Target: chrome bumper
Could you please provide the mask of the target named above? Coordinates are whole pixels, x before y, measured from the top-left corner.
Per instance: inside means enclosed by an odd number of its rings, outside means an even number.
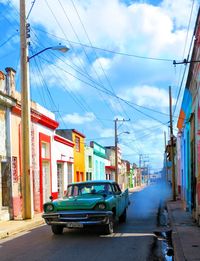
[[[109,223],[109,218],[113,215],[112,211],[87,211],[83,210],[85,211],[61,211],[54,213],[45,213],[41,216],[45,219],[46,224],[51,225],[60,225],[68,227],[80,227],[94,225],[104,225]]]

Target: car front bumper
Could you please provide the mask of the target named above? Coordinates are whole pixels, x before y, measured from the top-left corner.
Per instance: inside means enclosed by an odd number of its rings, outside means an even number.
[[[45,219],[46,224],[51,225],[61,225],[67,227],[75,227],[80,228],[85,226],[100,225],[104,225],[109,223],[109,219],[111,218],[113,214],[112,211],[88,211],[82,210],[84,211],[79,210],[81,211],[61,211],[54,213],[45,213],[41,216]]]

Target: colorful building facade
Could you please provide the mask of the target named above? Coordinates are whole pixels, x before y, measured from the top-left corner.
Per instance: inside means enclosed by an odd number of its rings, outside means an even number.
[[[12,193],[12,170],[11,166],[12,162],[11,149],[11,108],[16,105],[16,100],[11,94],[14,87],[14,79],[15,71],[10,68],[6,68],[6,74],[0,70],[0,220],[8,220],[13,217],[13,213],[12,208],[13,210]]]
[[[67,186],[68,184],[72,183],[72,182],[74,178],[74,144],[73,142],[62,137],[58,135],[54,135],[52,142],[52,194],[53,198],[58,198],[62,197],[66,194]]]
[[[186,209],[191,212],[196,221],[200,224],[200,90],[200,45],[200,12],[198,15],[194,32],[194,44],[187,79],[180,113],[178,122],[180,149],[177,153],[178,153],[178,181],[181,188],[181,198],[184,200]]]
[[[94,152],[93,154],[93,148],[89,146],[86,146],[85,144],[85,171],[86,181],[88,180],[92,180],[94,179],[93,168],[94,161],[93,156]]]
[[[105,147],[106,151],[106,157],[108,160],[106,167],[106,179],[111,180],[115,180],[115,174],[116,170],[115,161],[115,147],[113,146],[107,146]]]
[[[59,135],[67,139],[72,141],[74,144],[74,176],[73,181],[75,182],[84,181],[86,180],[85,173],[85,144],[84,146],[85,140],[85,136],[81,133],[78,131],[74,129],[57,129],[56,132]]]
[[[104,147],[97,143],[93,141],[90,142],[90,147],[93,148],[93,179],[96,180],[105,180],[106,178],[105,167],[106,161],[106,152]]]

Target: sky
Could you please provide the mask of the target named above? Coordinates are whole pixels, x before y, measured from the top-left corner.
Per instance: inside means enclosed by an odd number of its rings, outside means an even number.
[[[26,0],[26,11],[27,21],[30,25],[29,52],[29,57],[48,47],[64,45],[70,49],[66,54],[54,50],[48,50],[30,59],[29,69],[30,75],[30,91],[31,99],[54,113],[60,128],[75,129],[82,133],[86,136],[86,145],[92,140],[103,146],[114,146],[114,120],[118,119],[117,124],[118,144],[122,152],[122,158],[138,165],[141,158],[141,165],[148,165],[151,172],[159,171],[163,166],[163,161],[165,138],[169,139],[169,86],[171,86],[172,94],[174,135],[177,134],[177,124],[187,73],[187,67],[182,64],[174,66],[173,61],[181,61],[191,55],[191,49],[195,22],[199,5],[199,0],[146,0],[140,1],[124,0]],[[0,28],[1,32],[0,45],[0,70],[5,72],[5,67],[11,67],[16,70],[16,89],[21,92],[20,81],[20,21],[19,0],[0,0]]]

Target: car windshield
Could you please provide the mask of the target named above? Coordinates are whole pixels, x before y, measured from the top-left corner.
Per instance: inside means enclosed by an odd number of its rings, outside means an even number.
[[[105,194],[107,195],[112,194],[112,189],[110,184],[104,183],[93,184],[89,184],[85,183],[87,184],[73,184],[68,186],[67,192],[66,196],[68,197],[77,196],[93,194]]]

